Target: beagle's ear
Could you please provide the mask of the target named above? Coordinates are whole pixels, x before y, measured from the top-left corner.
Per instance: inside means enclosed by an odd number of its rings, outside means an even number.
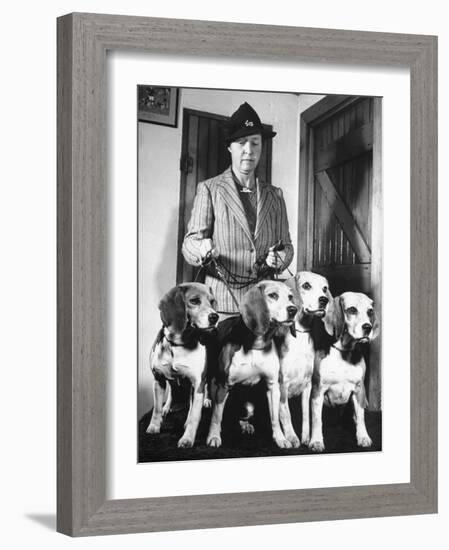
[[[293,301],[296,306],[297,306],[300,310],[303,304],[301,296],[299,290],[299,275],[301,274],[298,274],[286,280],[285,283],[292,291],[293,293]]]
[[[161,319],[164,326],[168,327],[176,333],[181,333],[186,328],[187,322],[187,315],[185,305],[185,296],[184,291],[181,287],[177,286],[169,291],[162,299],[159,304]]]
[[[326,278],[326,284],[327,290],[326,295],[329,300],[329,303],[332,303],[333,301],[333,297],[330,291],[329,284]]]
[[[270,317],[268,308],[263,293],[263,286],[259,285],[249,290],[243,297],[240,306],[240,312],[244,323],[251,332],[259,336],[264,335],[269,330],[270,324]]]
[[[379,335],[380,329],[380,324],[378,316],[376,313],[375,309],[372,310],[374,311],[373,324],[371,340],[374,340]]]
[[[330,301],[327,312],[324,318],[324,322],[325,328],[329,335],[334,336],[338,340],[342,335],[344,331],[345,324],[342,300],[339,296]]]
[[[208,286],[208,290],[210,294],[210,299],[211,307],[214,309],[216,309],[217,305],[217,301],[216,301],[214,293],[211,286]]]

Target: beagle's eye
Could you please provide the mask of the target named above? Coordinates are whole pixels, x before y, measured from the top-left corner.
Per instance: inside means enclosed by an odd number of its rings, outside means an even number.
[[[370,318],[373,317],[374,313],[374,310],[371,308],[370,307],[367,311],[368,318],[369,316]]]
[[[354,315],[358,313],[358,312],[357,308],[356,308],[352,306],[353,307],[349,307],[346,311],[346,313],[351,314],[349,315]]]
[[[288,300],[291,301],[293,301],[293,295],[291,294],[288,295]]]
[[[277,300],[279,299],[279,295],[275,292],[271,292],[273,293],[268,294],[269,298],[274,299],[272,300]]]
[[[302,286],[303,289],[305,290],[309,290],[311,289],[311,285],[307,282],[305,282]]]
[[[198,297],[194,297],[189,300],[189,303],[192,305],[200,305],[201,303],[201,299]]]
[[[328,287],[326,286],[324,286],[322,290],[324,292],[322,293],[327,293],[328,291]]]

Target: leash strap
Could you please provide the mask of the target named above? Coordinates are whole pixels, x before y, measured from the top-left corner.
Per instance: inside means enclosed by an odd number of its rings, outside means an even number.
[[[275,252],[276,258],[280,260],[279,261],[281,262],[281,265],[283,261],[281,257],[280,256],[276,250]],[[290,269],[287,266],[286,269],[292,278],[294,276]],[[274,275],[278,276],[279,274],[277,273]]]
[[[226,287],[236,307],[239,308],[239,304],[224,274],[225,266],[217,259],[212,257],[209,251],[203,260],[202,264],[195,278],[195,283],[207,265],[212,265],[219,278]],[[261,277],[251,278],[249,277],[238,281],[236,277],[229,272],[228,274],[236,284],[240,284],[240,288],[244,288],[258,282],[264,278]],[[282,241],[279,241],[275,247],[274,251],[277,259],[278,259],[282,265],[282,259],[278,253],[278,251],[283,249]],[[279,275],[274,269],[273,277],[277,280]],[[287,266],[288,273],[292,276],[294,275]]]
[[[221,270],[219,266],[217,261],[214,258],[212,261],[215,265],[215,269],[221,280],[225,285],[233,301],[237,308],[238,310],[239,308],[239,304],[237,300]]]
[[[221,269],[219,264],[216,259],[211,256],[210,252],[208,252],[205,257],[203,261],[200,269],[197,274],[195,278],[195,283],[203,271],[208,265],[212,265],[214,267],[215,271],[219,278],[225,285],[238,310],[239,308],[239,304],[226,279]]]

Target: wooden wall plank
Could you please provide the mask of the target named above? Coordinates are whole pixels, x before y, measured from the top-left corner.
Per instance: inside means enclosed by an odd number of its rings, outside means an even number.
[[[372,141],[373,129],[371,123],[367,123],[359,128],[349,131],[344,137],[326,144],[319,148],[315,154],[315,170],[320,171],[325,170],[338,164],[344,163],[365,153],[372,150]]]
[[[205,117],[199,117],[199,121],[197,141],[197,182],[200,182],[206,180],[208,176],[209,148],[209,120]]]
[[[371,251],[360,230],[354,222],[351,212],[346,205],[338,193],[326,172],[315,173],[315,177],[321,187],[323,194],[331,208],[335,213],[358,259],[363,263],[371,262]]]
[[[310,131],[302,116],[300,118],[300,154],[299,177],[298,203],[297,246],[297,271],[310,270],[312,267],[313,243],[309,231],[309,227],[313,218],[313,213],[309,215],[309,206],[311,190],[309,184],[309,171],[313,170],[309,162],[309,145],[310,141],[309,136]]]
[[[210,119],[209,122],[209,151],[207,171],[207,178],[213,177],[221,172],[219,165],[219,155],[218,151],[221,144],[219,130],[219,122],[215,119]]]
[[[371,294],[375,304],[375,309],[379,318],[382,319],[382,269],[383,247],[382,184],[382,98],[375,98],[373,105],[373,127],[374,131],[373,142],[372,195],[372,214],[371,249],[372,253],[371,266],[371,278],[370,282]],[[381,352],[382,346],[382,329],[378,338],[370,345],[370,356],[368,378],[368,400],[370,409],[380,410],[382,406],[382,391],[381,377],[382,367],[381,362],[382,356]]]

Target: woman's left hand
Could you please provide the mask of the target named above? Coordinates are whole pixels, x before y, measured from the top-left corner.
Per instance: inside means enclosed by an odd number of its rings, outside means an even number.
[[[279,261],[278,257],[278,253],[274,251],[274,246],[270,247],[266,258],[265,261],[268,266],[274,269],[277,269]]]
[[[273,249],[277,246],[275,245],[271,247],[270,246],[267,256],[265,260],[266,264],[271,268],[276,269],[280,268],[282,263],[283,262],[285,257],[285,253],[282,251],[276,251]]]

